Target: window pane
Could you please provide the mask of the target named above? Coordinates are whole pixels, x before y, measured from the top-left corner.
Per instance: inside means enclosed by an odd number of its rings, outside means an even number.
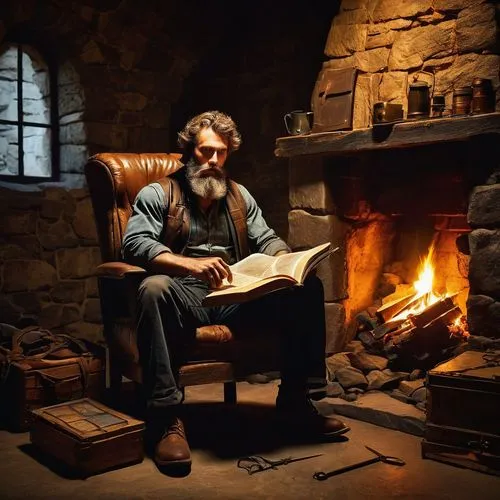
[[[31,47],[23,46],[22,62],[23,88],[23,116],[25,121],[33,122],[37,123],[50,124],[50,89],[48,69],[42,58]]]
[[[17,121],[17,107],[18,103],[17,98],[17,47],[13,46],[10,46],[0,51],[0,119]]]
[[[17,125],[3,124],[0,123],[0,175],[18,175],[18,165],[19,161],[18,152],[18,129]]]
[[[37,127],[23,127],[24,172],[25,176],[47,177],[51,177],[51,130],[47,128]]]

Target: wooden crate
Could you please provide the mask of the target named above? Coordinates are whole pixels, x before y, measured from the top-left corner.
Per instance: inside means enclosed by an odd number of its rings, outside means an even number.
[[[442,363],[427,373],[426,385],[428,390],[427,403],[426,429],[422,443],[422,456],[447,463],[500,476],[500,350],[494,351],[467,351],[449,361]]]
[[[84,477],[120,467],[142,462],[144,457],[143,435],[144,431],[144,422],[109,408],[102,404],[89,398],[77,400],[34,410],[30,433],[30,439],[34,446],[71,469],[79,475]]]

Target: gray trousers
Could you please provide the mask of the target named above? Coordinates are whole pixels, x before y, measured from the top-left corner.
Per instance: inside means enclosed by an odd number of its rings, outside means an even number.
[[[281,380],[280,393],[285,393],[306,395],[308,377],[325,379],[325,330],[324,295],[322,283],[316,276],[310,276],[303,286],[277,291],[251,302],[208,308],[200,304],[208,292],[208,284],[193,277],[174,278],[164,275],[154,275],[146,278],[139,287],[138,300],[138,321],[137,328],[139,355],[143,371],[143,388],[146,407],[150,411],[162,410],[182,402],[183,394],[177,385],[176,376],[179,360],[175,353],[182,352],[181,346],[194,339],[196,327],[212,324],[223,324],[236,329],[240,323],[247,327],[276,326],[282,333],[281,344]]]

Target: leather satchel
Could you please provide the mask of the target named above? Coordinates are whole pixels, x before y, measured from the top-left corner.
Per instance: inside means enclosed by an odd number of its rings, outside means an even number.
[[[319,74],[313,92],[311,100],[311,108],[314,114],[312,133],[331,131],[346,130],[351,130],[353,121],[354,92],[357,74],[357,69],[353,67],[343,68],[344,69],[323,68]]]
[[[31,410],[51,404],[72,400],[86,396],[100,398],[105,387],[105,352],[103,347],[82,339],[78,339],[66,334],[55,334],[47,330],[36,327],[29,327],[21,330],[13,327],[6,329],[4,324],[0,324],[0,417],[11,430],[24,431],[28,429],[31,421]]]

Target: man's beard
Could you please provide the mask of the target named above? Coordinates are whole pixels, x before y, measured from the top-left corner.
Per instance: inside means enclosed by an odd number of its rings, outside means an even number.
[[[192,157],[186,164],[186,178],[193,193],[205,199],[217,200],[223,198],[227,192],[227,180],[225,174],[220,170],[205,166],[199,166]],[[203,172],[208,169],[212,170],[212,175],[204,176]]]

